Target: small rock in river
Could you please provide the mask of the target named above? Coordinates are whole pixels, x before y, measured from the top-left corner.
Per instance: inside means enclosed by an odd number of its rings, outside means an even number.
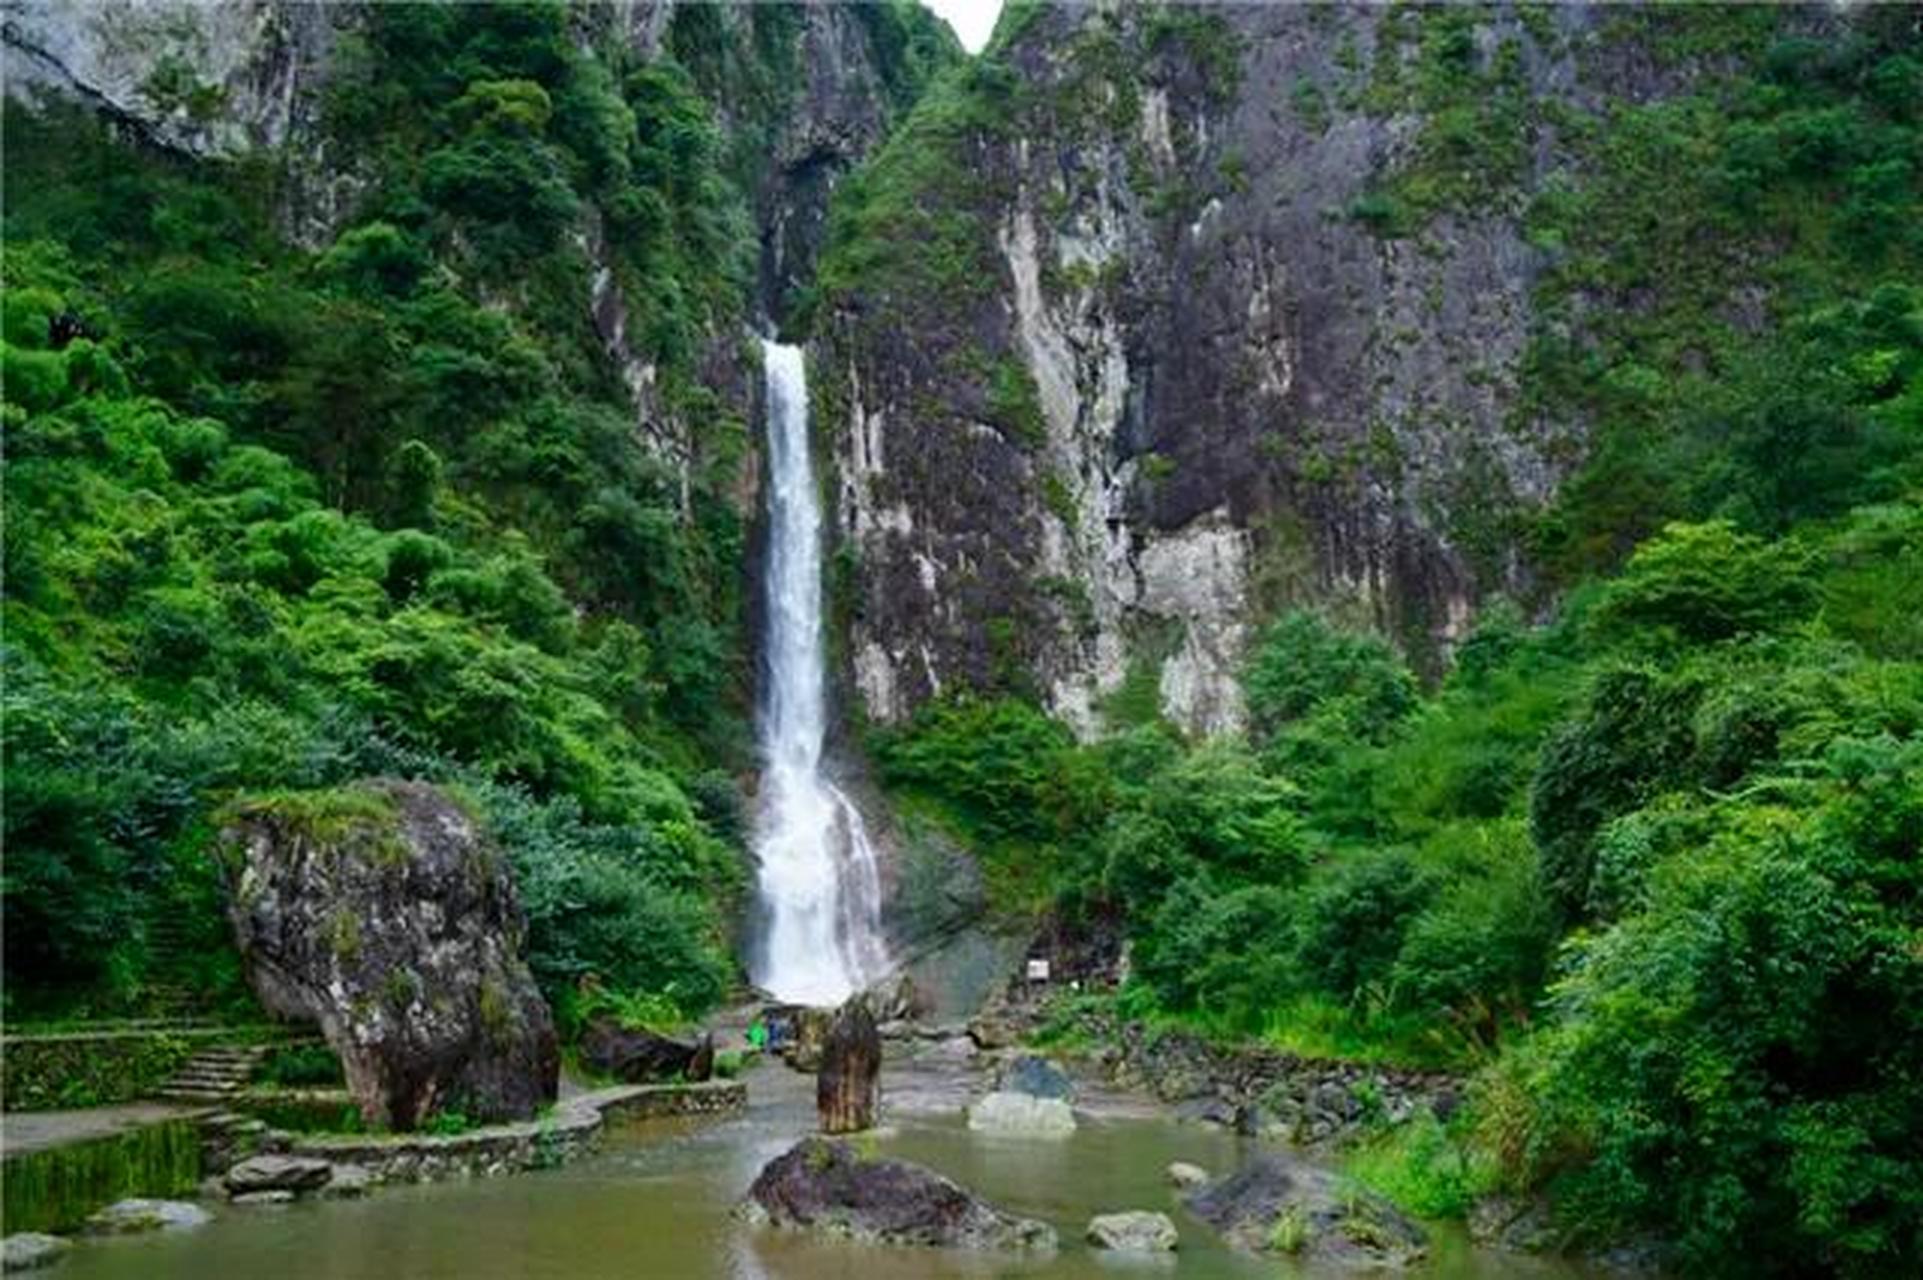
[[[121,1200],[93,1214],[87,1221],[87,1229],[95,1233],[116,1234],[165,1229],[180,1229],[200,1226],[211,1220],[211,1215],[199,1206],[188,1202],[139,1198]]]
[[[1035,1055],[1022,1055],[1011,1061],[1001,1072],[1000,1086],[1002,1090],[1043,1098],[1070,1100],[1073,1095],[1073,1084],[1065,1072],[1053,1062]]]
[[[1208,1184],[1210,1176],[1206,1170],[1195,1164],[1179,1161],[1169,1163],[1165,1171],[1168,1182],[1175,1187],[1183,1189],[1195,1189]]]
[[[1095,1216],[1086,1229],[1086,1242],[1097,1248],[1121,1252],[1144,1253],[1170,1252],[1176,1249],[1179,1237],[1174,1223],[1165,1213],[1145,1211],[1130,1211]]]
[[[344,1163],[332,1166],[332,1176],[319,1192],[323,1198],[334,1199],[354,1198],[364,1195],[372,1184],[373,1178],[368,1169],[358,1164]]]
[[[1076,1120],[1068,1103],[1056,1098],[1039,1098],[1026,1094],[1001,1091],[988,1094],[968,1110],[968,1125],[971,1130],[1042,1136],[1066,1135],[1076,1129]]]
[[[72,1247],[71,1242],[58,1236],[35,1232],[21,1232],[8,1235],[0,1243],[0,1270],[11,1272],[30,1270],[51,1265]]]

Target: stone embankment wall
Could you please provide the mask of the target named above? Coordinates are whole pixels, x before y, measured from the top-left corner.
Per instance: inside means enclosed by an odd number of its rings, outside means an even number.
[[[551,1115],[529,1121],[490,1126],[457,1135],[310,1135],[271,1131],[261,1137],[260,1151],[324,1159],[338,1165],[358,1165],[377,1182],[429,1182],[474,1177],[490,1177],[561,1165],[596,1149],[609,1121],[682,1116],[708,1116],[739,1112],[746,1104],[746,1086],[739,1081],[714,1081],[696,1084],[616,1086],[561,1100]]]
[[[1242,1132],[1308,1146],[1338,1143],[1379,1122],[1400,1123],[1426,1108],[1445,1120],[1460,1103],[1463,1081],[1451,1074],[1301,1057],[1284,1052],[1249,1046],[1216,1046],[1188,1034],[1153,1030],[1138,1022],[1115,1027],[1097,1038],[1102,1047],[1090,1056],[1105,1075],[1116,1082],[1143,1088],[1172,1105],[1183,1118],[1220,1124]]]

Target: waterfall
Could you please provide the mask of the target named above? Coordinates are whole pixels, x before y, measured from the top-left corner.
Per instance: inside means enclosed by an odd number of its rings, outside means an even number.
[[[821,576],[821,509],[811,467],[806,376],[801,349],[764,339],[768,439],[769,535],[763,586],[767,605],[762,697],[758,717],[763,766],[756,840],[758,887],[766,925],[753,965],[755,982],[782,1000],[817,1005],[835,1004],[882,975],[888,963],[879,927],[880,887],[875,854],[858,810],[821,772],[826,715]]]

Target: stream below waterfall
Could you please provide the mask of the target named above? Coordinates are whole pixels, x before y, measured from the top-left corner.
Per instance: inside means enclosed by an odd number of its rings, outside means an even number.
[[[1178,1280],[1220,1280],[1352,1274],[1230,1254],[1206,1227],[1181,1211],[1163,1175],[1170,1160],[1187,1160],[1219,1173],[1238,1167],[1256,1148],[1225,1132],[1109,1108],[1063,1139],[992,1137],[967,1131],[959,1110],[970,1083],[959,1076],[896,1071],[884,1103],[890,1128],[869,1140],[878,1154],[914,1160],[943,1172],[1005,1209],[1050,1221],[1062,1235],[1059,1254],[1037,1258],[855,1244],[756,1229],[736,1222],[730,1213],[762,1165],[813,1128],[813,1080],[774,1063],[749,1072],[750,1108],[742,1115],[718,1121],[642,1121],[614,1127],[599,1154],[561,1169],[491,1180],[382,1189],[366,1199],[252,1208],[215,1207],[215,1222],[190,1231],[83,1242],[59,1267],[61,1280],[388,1280],[905,1280],[1029,1276],[1068,1280],[1150,1275]],[[1087,1249],[1080,1237],[1091,1215],[1133,1207],[1171,1212],[1181,1231],[1181,1250],[1173,1256],[1128,1260]],[[1432,1260],[1412,1274],[1424,1277],[1571,1280],[1589,1273],[1570,1264],[1508,1257],[1471,1250],[1459,1230],[1433,1230]]]

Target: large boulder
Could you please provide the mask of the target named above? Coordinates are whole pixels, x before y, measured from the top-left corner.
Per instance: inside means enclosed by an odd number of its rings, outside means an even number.
[[[968,1126],[970,1130],[1028,1136],[1062,1136],[1074,1132],[1077,1126],[1073,1111],[1067,1102],[1054,1098],[1039,1098],[1028,1094],[999,1091],[988,1094],[968,1109]]]
[[[1046,1224],[1005,1214],[934,1171],[902,1161],[863,1158],[845,1142],[810,1136],[765,1166],[751,1187],[742,1212],[752,1222],[786,1229],[804,1229],[866,1242],[991,1250],[1046,1251],[1056,1248],[1056,1232]]]
[[[334,1172],[333,1164],[323,1159],[287,1155],[267,1154],[253,1157],[236,1164],[224,1175],[223,1184],[229,1194],[237,1197],[254,1193],[274,1191],[300,1192],[314,1190],[329,1182]]]
[[[912,976],[904,972],[894,977],[875,984],[859,995],[871,1011],[878,1023],[913,1022],[926,1012],[926,1004]]]
[[[1325,1170],[1287,1156],[1263,1156],[1233,1175],[1187,1197],[1186,1204],[1195,1215],[1217,1229],[1232,1246],[1247,1251],[1291,1254],[1305,1259],[1347,1266],[1406,1266],[1422,1257],[1426,1247],[1425,1233],[1382,1198],[1355,1188]]]
[[[267,1007],[282,1015],[315,1020],[344,1065],[348,1085],[370,1125],[407,1131],[438,1110],[452,1108],[479,1122],[528,1118],[557,1095],[559,1054],[551,1016],[520,953],[526,927],[506,860],[463,807],[434,786],[379,779],[330,791],[264,797],[235,806],[221,836],[230,878],[230,914],[250,982]]]
[[[589,1022],[580,1036],[581,1063],[593,1071],[629,1083],[650,1083],[674,1080],[701,1081],[712,1077],[714,1056],[712,1038],[706,1035],[697,1041],[685,1041],[644,1028],[625,1026],[610,1017],[599,1017]]]

